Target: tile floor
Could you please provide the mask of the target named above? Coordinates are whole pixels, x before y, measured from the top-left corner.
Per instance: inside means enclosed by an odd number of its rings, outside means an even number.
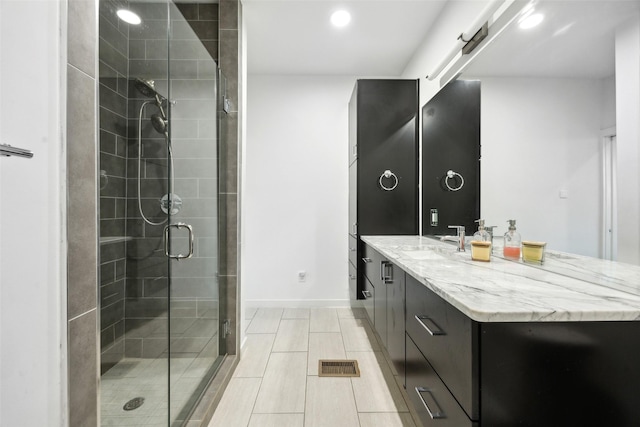
[[[247,339],[237,368],[208,427],[420,427],[409,411],[401,378],[397,376],[377,341],[363,309],[338,308],[316,309],[291,309],[260,308],[247,310]],[[318,377],[318,359],[357,359],[362,375],[358,378],[342,378]]]
[[[167,425],[168,410],[167,397],[168,370],[166,358],[148,359],[124,359],[102,376],[101,381],[101,426],[152,426],[159,427]],[[171,360],[171,403],[170,410],[172,421],[171,425],[176,426],[184,424],[180,419],[183,411],[191,405],[194,396],[200,393],[203,386],[202,379],[216,362],[217,357],[204,357],[196,358],[188,357]],[[137,409],[130,411],[123,410],[123,404],[130,399],[139,396],[145,397],[144,404]]]
[[[141,426],[166,427],[170,417],[172,426],[180,426],[184,424],[183,420],[188,414],[194,401],[201,393],[209,377],[219,363],[217,331],[217,310],[205,310],[192,317],[179,317],[179,312],[171,312],[176,315],[171,321],[171,344],[172,358],[168,363],[167,356],[168,343],[167,336],[169,323],[166,316],[143,322],[137,327],[127,331],[127,343],[139,344],[140,353],[150,357],[126,357],[102,374],[100,381],[101,395],[101,426]],[[144,404],[135,410],[125,411],[122,406],[129,400],[138,397],[144,397]],[[150,355],[146,353],[145,346],[157,347]],[[171,388],[171,405],[168,404],[168,388],[169,384]],[[179,310],[186,305],[182,304],[174,304]]]

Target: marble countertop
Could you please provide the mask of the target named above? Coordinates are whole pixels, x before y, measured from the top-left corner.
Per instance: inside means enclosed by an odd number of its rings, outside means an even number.
[[[418,236],[362,236],[361,239],[473,320],[481,322],[580,321],[621,321],[640,320],[640,267],[627,264],[549,250],[547,250],[544,266],[534,266],[493,256],[491,262],[471,261],[470,248],[465,252],[456,252],[455,246],[426,237]]]

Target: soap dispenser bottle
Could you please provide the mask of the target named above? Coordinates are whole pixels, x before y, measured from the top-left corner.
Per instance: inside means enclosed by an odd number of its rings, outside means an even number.
[[[479,223],[478,224],[478,231],[474,233],[473,238],[474,241],[482,241],[491,242],[491,236],[489,232],[485,230],[485,220],[481,219],[474,221]]]
[[[514,259],[520,259],[521,245],[521,238],[520,234],[516,230],[516,220],[508,220],[509,225],[509,229],[504,235],[504,239],[503,254],[505,258]]]
[[[485,222],[482,218],[474,222],[478,222],[478,231],[474,233],[473,238],[471,242],[471,256],[472,260],[489,262],[491,257],[491,238],[490,234],[486,231],[484,226]]]

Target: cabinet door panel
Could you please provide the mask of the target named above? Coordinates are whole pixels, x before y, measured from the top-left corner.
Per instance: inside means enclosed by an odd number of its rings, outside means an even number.
[[[358,227],[360,235],[373,235],[416,234],[418,229],[417,205],[418,135],[417,131],[418,89],[417,80],[359,80],[357,84],[358,196]],[[397,185],[391,192],[381,188],[379,182],[381,175],[388,169],[397,176]],[[394,178],[383,178],[383,184],[391,188],[395,182]]]
[[[349,238],[349,262],[355,266],[359,265],[358,264],[358,242],[356,238],[350,235]]]
[[[387,350],[395,368],[398,374],[404,379],[405,349],[405,272],[393,264],[393,281],[387,285],[386,289],[387,293]]]
[[[478,368],[477,357],[474,357],[474,349],[477,349],[477,324],[449,304],[411,276],[407,274],[406,283],[406,330],[421,351],[427,358],[435,370],[456,397],[470,418],[478,420],[479,416],[478,393]]]
[[[640,402],[638,381],[640,373],[637,356],[640,352],[640,323],[636,321],[586,322],[565,322],[482,323],[481,328],[481,362],[482,394],[481,422],[492,427],[535,426],[555,427],[576,426],[584,427],[619,426],[640,426]]]
[[[406,337],[407,360],[406,369],[406,391],[424,427],[478,427],[477,423],[470,420],[420,351],[408,335]]]
[[[374,327],[376,332],[379,336],[384,347],[387,348],[387,308],[386,287],[388,286],[385,282],[378,281],[376,284],[376,292],[374,300],[375,309],[374,312]]]
[[[365,274],[376,290],[374,301],[375,308],[374,313],[374,329],[380,337],[384,346],[387,347],[387,293],[386,288],[388,285],[386,280],[383,280],[383,275],[392,274],[391,264],[378,252],[369,246],[365,245],[364,252],[364,258],[368,260],[365,264]]]
[[[357,201],[358,197],[357,186],[357,177],[358,163],[354,162],[349,168],[349,220],[348,224],[349,228],[348,233],[356,238],[357,234],[357,218],[358,214],[357,209]]]

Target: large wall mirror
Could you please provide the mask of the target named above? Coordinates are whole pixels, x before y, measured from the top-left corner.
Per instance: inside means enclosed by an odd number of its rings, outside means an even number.
[[[542,21],[532,28],[521,28],[522,19],[516,19],[465,66],[458,79],[481,79],[481,214],[487,225],[497,225],[496,236],[505,233],[508,219],[515,219],[524,240],[546,241],[550,249],[640,264],[640,235],[638,225],[640,199],[638,167],[640,107],[640,67],[638,58],[640,53],[640,4],[636,1],[562,1],[548,0],[535,3],[529,15],[540,14]]]

